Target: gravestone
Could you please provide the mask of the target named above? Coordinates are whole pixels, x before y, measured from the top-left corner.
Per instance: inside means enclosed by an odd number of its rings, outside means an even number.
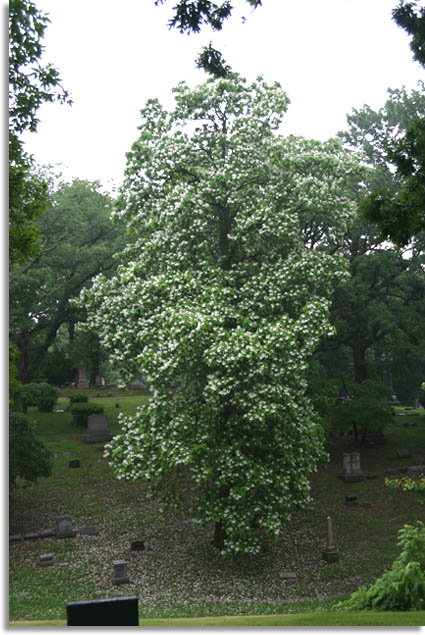
[[[53,554],[41,554],[39,557],[38,566],[43,567],[48,567],[53,566]]]
[[[99,535],[100,531],[98,527],[96,526],[84,526],[80,528],[80,535]]]
[[[415,466],[411,466],[407,468],[407,472],[409,477],[416,481],[425,476],[425,465],[417,465]]]
[[[353,453],[344,453],[343,466],[343,471],[340,476],[344,482],[357,482],[365,479],[366,476],[361,469],[360,464],[360,455],[357,451]]]
[[[410,458],[411,454],[409,450],[405,449],[400,449],[396,451],[396,457],[399,458]]]
[[[80,365],[78,369],[77,381],[76,382],[77,388],[81,389],[82,388],[89,388],[89,384],[87,383],[86,376],[85,364],[84,363],[80,363]]]
[[[139,539],[138,539],[131,541],[131,550],[136,551],[144,550],[145,548],[144,541]]]
[[[129,583],[130,581],[127,569],[128,562],[124,560],[118,560],[113,562],[114,574],[113,581],[112,579],[113,584],[117,585]]]
[[[357,501],[357,496],[352,495],[348,495],[344,498],[346,499],[346,503],[344,503],[348,506],[355,506],[358,504]]]
[[[70,538],[76,536],[76,532],[72,527],[72,520],[70,516],[64,516],[56,518],[56,538]]]
[[[95,385],[98,387],[104,387],[105,385],[105,381],[104,377],[100,376],[97,376],[95,381]]]
[[[76,459],[72,459],[74,460],[69,461],[69,467],[72,468],[77,468],[81,467],[80,460]]]
[[[106,415],[102,414],[93,414],[88,416],[87,422],[87,426],[88,434],[84,436],[84,443],[103,443],[111,440],[112,436],[109,431],[108,424],[108,420]]]
[[[69,602],[66,607],[67,619],[67,626],[139,626],[138,607],[138,597],[128,597],[115,598],[77,602]]]
[[[330,563],[339,562],[339,553],[336,549],[333,539],[333,535],[332,520],[329,515],[327,518],[327,544],[326,548],[322,553],[322,557],[326,562]]]

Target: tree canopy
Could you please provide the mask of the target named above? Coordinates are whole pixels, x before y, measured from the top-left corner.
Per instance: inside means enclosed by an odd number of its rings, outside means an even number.
[[[173,7],[174,14],[169,23],[170,28],[178,28],[181,33],[199,32],[204,24],[215,30],[221,30],[226,19],[230,17],[234,8],[232,4],[229,0],[223,0],[219,3],[208,0],[179,0],[177,4]],[[254,8],[262,5],[262,0],[244,0],[248,5]],[[155,0],[155,5],[162,4],[167,0]]]
[[[71,103],[68,92],[63,89],[58,71],[52,64],[42,64],[41,59],[43,52],[42,40],[49,20],[47,16],[38,10],[35,4],[29,0],[10,0],[9,5],[9,199],[9,253],[12,261],[22,263],[39,253],[40,247],[40,232],[35,220],[48,208],[48,184],[34,173],[32,159],[25,151],[20,135],[25,131],[35,132],[38,124],[37,112],[41,104],[54,101]]]
[[[181,0],[173,7],[174,15],[169,21],[169,28],[176,28],[182,33],[196,33],[200,32],[203,26],[208,26],[217,31],[222,29],[225,21],[231,16],[234,6],[229,0],[223,0],[219,3],[208,0]],[[196,66],[214,77],[227,77],[231,71],[230,65],[226,63],[220,51],[214,48],[210,42],[209,46],[202,49],[196,61]],[[248,5],[254,9],[262,5],[262,0],[244,0]],[[164,4],[165,0],[155,0],[155,5]]]
[[[395,167],[398,176],[402,181],[402,185],[396,194],[385,188],[375,190],[362,204],[362,210],[366,218],[378,225],[384,238],[389,238],[400,245],[405,245],[413,238],[425,230],[425,116],[423,106],[418,112],[403,136],[386,146],[387,160]],[[411,45],[414,59],[425,67],[425,10],[418,1],[408,2],[401,0],[399,4],[393,11],[393,19],[412,36]]]
[[[42,251],[24,266],[16,264],[10,268],[10,339],[18,348],[20,355],[17,361],[20,380],[27,381],[44,379],[44,365],[48,350],[53,344],[60,329],[66,325],[72,336],[75,323],[85,317],[83,309],[78,311],[71,305],[71,299],[79,294],[82,287],[88,285],[95,274],[112,270],[115,266],[114,253],[123,247],[123,233],[118,226],[112,224],[110,218],[113,200],[108,195],[101,192],[99,184],[76,179],[71,184],[61,183],[52,191],[50,208],[38,219],[42,241]]]
[[[99,277],[82,296],[90,327],[99,333],[103,345],[126,378],[140,371],[152,390],[152,399],[133,417],[121,417],[123,433],[112,441],[107,453],[118,478],[145,479],[153,493],[171,505],[180,501],[196,519],[215,524],[215,544],[225,553],[255,553],[260,548],[255,528],[276,536],[293,508],[308,501],[309,476],[323,456],[321,427],[306,395],[306,361],[322,336],[332,333],[328,319],[331,286],[344,274],[344,265],[335,252],[354,209],[346,186],[360,171],[357,160],[343,150],[337,140],[321,143],[293,137],[283,138],[276,134],[289,100],[278,84],[267,85],[260,77],[251,86],[235,73],[229,79],[209,80],[192,91],[183,82],[175,90],[176,109],[168,114],[156,100],[150,100],[142,111],[139,139],[132,145],[116,214],[127,222],[134,241],[125,251],[116,275],[109,280]]]

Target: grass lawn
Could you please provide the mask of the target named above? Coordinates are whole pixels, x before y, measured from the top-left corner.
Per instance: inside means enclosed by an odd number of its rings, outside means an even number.
[[[425,521],[425,505],[420,505],[418,494],[387,488],[384,484],[387,468],[392,466],[401,476],[409,465],[425,464],[425,412],[399,409],[386,433],[388,444],[360,449],[362,469],[372,477],[359,483],[344,483],[337,477],[342,470],[342,453],[354,451],[350,437],[334,439],[329,449],[331,462],[319,468],[312,482],[312,503],[307,509],[295,512],[280,538],[265,543],[263,552],[256,557],[222,560],[211,544],[212,527],[204,527],[181,514],[162,514],[158,503],[146,499],[143,484],[122,482],[115,479],[98,446],[85,445],[82,441],[84,430],[73,427],[70,413],[40,414],[30,408],[30,415],[37,419],[39,434],[54,455],[52,475],[26,487],[22,482],[10,495],[10,535],[54,529],[56,516],[71,515],[75,529],[85,525],[98,525],[101,535],[60,540],[48,538],[10,543],[10,621],[20,621],[65,620],[66,602],[102,598],[135,595],[139,598],[141,625],[154,625],[150,620],[165,619],[169,622],[154,622],[157,626],[176,625],[175,618],[265,620],[262,624],[277,625],[275,619],[292,620],[281,625],[422,625],[424,613],[364,613],[355,615],[325,611],[360,585],[372,582],[389,567],[398,554],[397,532],[406,522]],[[90,398],[104,406],[113,435],[119,432],[118,412],[133,412],[148,397],[141,395],[96,396]],[[329,514],[333,518],[335,542],[340,554],[339,562],[329,565],[321,558],[326,542],[326,518]],[[131,583],[120,587],[112,585],[112,561],[126,559]],[[55,566],[43,569],[36,565],[40,554],[53,554]],[[130,542],[140,537],[146,545],[144,551],[131,551]],[[345,498],[349,493],[358,496],[358,505],[346,507]],[[408,449],[411,455],[405,459],[396,458],[396,449]],[[69,460],[80,458],[81,468],[69,468]],[[62,397],[56,409],[66,409],[70,400]]]
[[[228,616],[200,618],[152,619],[139,619],[139,627],[196,627],[201,626],[216,627],[225,626],[229,627],[242,626],[385,626],[420,626],[425,624],[425,611],[399,612],[378,612],[365,611],[361,612],[323,612],[286,615]],[[9,624],[13,626],[66,626],[66,620],[50,621],[16,622]]]

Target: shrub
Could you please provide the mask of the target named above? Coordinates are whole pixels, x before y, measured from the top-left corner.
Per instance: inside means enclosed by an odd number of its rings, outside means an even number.
[[[401,553],[392,566],[391,570],[387,571],[368,588],[362,586],[357,590],[345,601],[337,603],[333,608],[337,610],[389,610],[393,611],[402,610],[425,610],[425,524],[418,520],[415,525],[406,524],[399,532],[399,543],[402,547]]]
[[[88,395],[80,393],[75,393],[75,394],[69,396],[71,406],[75,403],[87,403],[88,401]]]
[[[31,383],[22,385],[19,394],[23,407],[25,413],[27,410],[28,406],[37,406],[40,412],[52,412],[54,406],[56,402],[60,392],[58,387],[43,382],[41,383]]]
[[[16,479],[19,477],[31,482],[35,482],[39,477],[47,477],[50,475],[52,466],[50,458],[50,454],[43,442],[36,437],[36,422],[28,418],[24,414],[12,411],[9,415],[9,485],[12,490],[16,485]]]
[[[72,406],[71,411],[73,419],[73,423],[79,426],[87,426],[87,418],[92,414],[103,414],[104,410],[102,406],[89,402],[85,403],[77,403]]]

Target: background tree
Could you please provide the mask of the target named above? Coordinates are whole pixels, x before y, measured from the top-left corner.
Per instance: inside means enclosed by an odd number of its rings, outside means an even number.
[[[61,184],[53,194],[51,208],[38,220],[42,237],[42,252],[24,266],[12,265],[10,272],[10,337],[20,353],[17,363],[21,382],[39,381],[48,377],[52,382],[52,358],[63,360],[62,370],[73,368],[72,379],[75,379],[75,367],[80,360],[73,359],[71,347],[62,357],[57,353],[64,350],[60,346],[54,347],[58,333],[66,327],[68,343],[73,344],[75,323],[85,318],[84,309],[78,310],[71,305],[71,299],[78,296],[82,287],[88,285],[92,277],[101,272],[111,271],[115,268],[114,254],[123,247],[123,233],[118,224],[113,224],[110,219],[113,200],[108,195],[100,191],[99,184],[76,179],[70,184]],[[91,356],[90,351],[86,350],[86,356]]]
[[[343,274],[340,259],[330,253],[341,238],[354,208],[346,192],[347,175],[359,172],[358,164],[334,140],[324,144],[297,138],[282,139],[276,132],[289,101],[277,83],[269,86],[260,78],[249,87],[236,73],[228,79],[210,80],[192,92],[184,83],[175,90],[176,109],[169,114],[153,99],[142,111],[141,132],[130,153],[117,214],[129,224],[135,242],[124,253],[121,266],[109,281],[101,277],[81,297],[88,310],[88,325],[99,333],[103,346],[127,378],[140,370],[152,390],[152,399],[133,417],[122,417],[123,433],[111,443],[108,454],[118,478],[146,479],[152,494],[173,505],[181,501],[200,522],[215,524],[214,544],[225,553],[256,553],[260,545],[254,527],[276,536],[293,508],[308,501],[309,477],[322,455],[322,429],[306,395],[305,364],[322,335],[329,335],[328,298],[333,283]]]
[[[351,276],[349,280],[337,286],[334,293],[332,312],[337,335],[330,345],[335,347],[346,346],[350,348],[352,362],[347,370],[352,370],[355,381],[359,384],[366,379],[371,368],[367,361],[368,352],[375,356],[396,341],[405,333],[410,340],[411,346],[417,346],[420,342],[419,334],[415,326],[422,323],[425,314],[422,308],[425,288],[421,267],[423,260],[421,256],[409,258],[400,250],[386,247],[371,229],[366,227],[360,219],[346,237],[345,244],[347,249]]]
[[[367,379],[381,379],[384,369],[393,371],[395,392],[406,402],[411,402],[418,394],[421,373],[425,371],[422,360],[424,355],[423,342],[425,283],[423,274],[424,254],[422,241],[418,235],[410,248],[404,250],[384,241],[376,226],[359,216],[346,233],[343,250],[350,268],[350,278],[335,288],[332,309],[332,319],[338,333],[332,341],[324,342],[319,353],[320,359],[332,378],[340,377],[342,385],[354,379],[358,384]],[[353,194],[360,202],[366,192],[384,188],[396,197],[404,182],[388,162],[387,148],[402,138],[419,112],[425,110],[425,100],[422,83],[419,90],[408,93],[405,88],[388,91],[389,97],[383,108],[376,112],[366,105],[361,110],[353,110],[348,117],[348,130],[338,134],[350,151],[362,152],[370,170],[366,173],[362,189],[354,185]]]
[[[62,88],[58,71],[50,64],[42,64],[41,59],[44,48],[41,43],[49,20],[47,16],[40,12],[31,0],[10,0],[9,5],[9,243],[10,257],[13,262],[23,262],[40,252],[40,232],[35,220],[48,206],[48,184],[34,173],[32,158],[26,153],[20,135],[25,131],[35,132],[38,124],[37,111],[42,103],[56,101],[71,103],[68,92]]]
[[[396,194],[386,188],[374,190],[362,205],[362,210],[366,218],[378,224],[384,238],[388,238],[401,245],[405,245],[413,238],[425,230],[425,111],[422,107],[411,122],[403,137],[386,146],[388,162],[394,165],[398,176],[402,181],[402,186]],[[406,2],[402,0],[393,12],[393,17],[397,24],[408,32],[412,36],[411,47],[416,61],[425,67],[425,8],[420,6],[420,2]]]
[[[419,0],[408,1],[404,0],[400,0],[399,4],[393,11],[393,18],[400,27],[406,30],[409,35],[412,36],[410,47],[413,53],[413,58],[425,67],[425,8]]]

